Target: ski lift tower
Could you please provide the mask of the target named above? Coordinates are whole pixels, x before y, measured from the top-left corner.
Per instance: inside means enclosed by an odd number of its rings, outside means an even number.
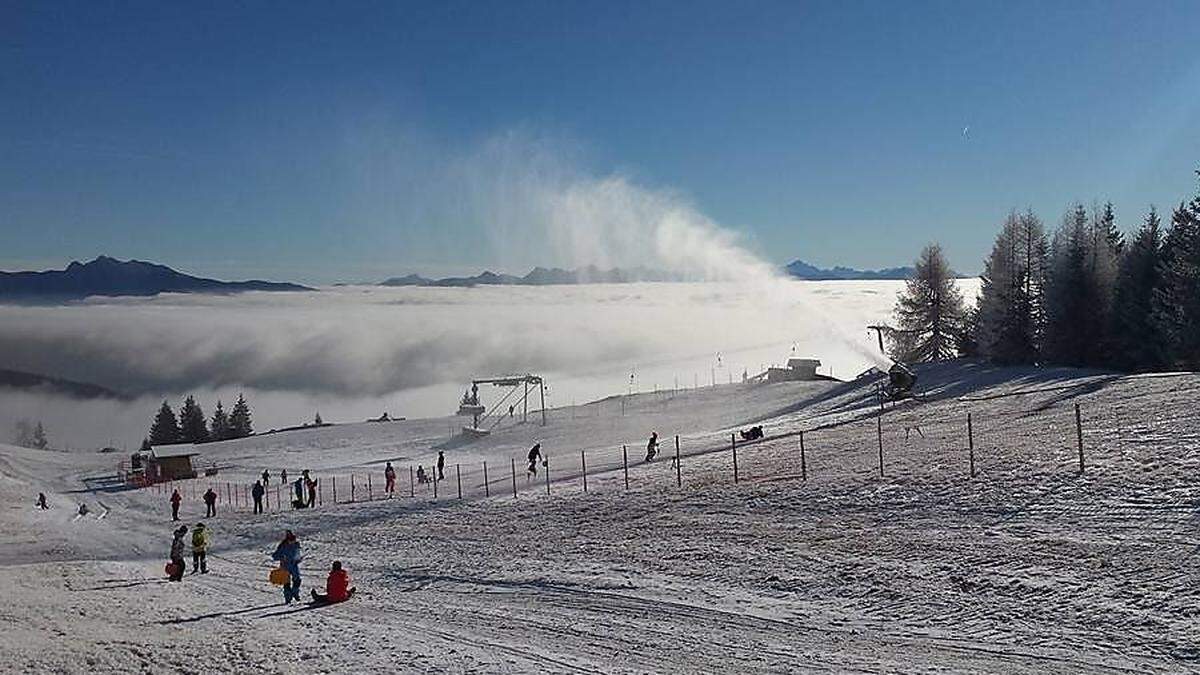
[[[470,392],[464,395],[459,408],[458,415],[471,415],[473,419],[472,433],[485,434],[503,419],[503,404],[520,390],[520,403],[522,407],[522,422],[528,422],[528,401],[533,388],[537,388],[541,406],[541,425],[546,426],[545,393],[544,378],[537,374],[516,375],[473,379]],[[478,390],[480,385],[487,384],[511,389],[488,411],[479,401]],[[485,422],[490,418],[495,419],[488,429],[481,428],[480,424]]]

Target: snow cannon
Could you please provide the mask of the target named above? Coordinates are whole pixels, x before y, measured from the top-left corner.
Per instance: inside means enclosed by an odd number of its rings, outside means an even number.
[[[896,400],[912,397],[917,378],[916,374],[905,364],[895,361],[887,373],[888,379],[884,389],[885,393],[889,399]]]

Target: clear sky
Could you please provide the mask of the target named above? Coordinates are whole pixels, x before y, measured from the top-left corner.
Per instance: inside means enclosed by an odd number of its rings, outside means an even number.
[[[489,209],[457,209],[478,188],[464,183],[547,153],[574,175],[604,177],[615,172],[652,191],[669,191],[742,237],[750,249],[780,264],[799,257],[815,263],[875,267],[906,264],[927,241],[941,241],[957,269],[976,272],[1006,211],[1031,207],[1052,225],[1071,201],[1114,200],[1122,226],[1134,228],[1151,202],[1166,210],[1195,191],[1200,155],[1200,52],[1193,45],[1200,2],[880,2],[352,2],[0,2],[0,269],[47,267],[100,254],[149,259],[224,278],[254,276],[304,281],[371,280],[410,271],[460,271],[498,264],[486,243]],[[497,139],[518,139],[498,159],[491,150]]]

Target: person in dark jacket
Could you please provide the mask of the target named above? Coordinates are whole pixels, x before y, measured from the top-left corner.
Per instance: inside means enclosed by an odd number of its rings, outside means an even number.
[[[296,536],[291,530],[287,530],[283,538],[272,555],[272,559],[280,562],[280,567],[288,571],[289,575],[288,583],[283,586],[285,604],[300,600],[301,575],[299,566],[302,559],[300,545]]]
[[[185,543],[184,537],[189,529],[185,526],[181,526],[173,532],[173,539],[170,550],[170,561],[174,567],[174,573],[168,577],[169,581],[177,582],[182,580],[186,567],[184,560]]]
[[[263,499],[265,494],[265,490],[263,482],[257,480],[251,490],[251,494],[254,502],[254,513],[259,514],[263,513]]]
[[[529,451],[527,457],[528,461],[527,474],[527,479],[537,474],[537,466],[538,462],[542,457],[540,446],[540,443],[533,446]]]
[[[206,517],[216,517],[216,508],[217,494],[210,486],[203,495],[203,500],[206,506]]]
[[[182,499],[182,497],[178,489],[175,489],[170,497],[170,501],[172,512],[172,521],[179,521],[179,510]]]
[[[49,508],[46,497],[44,493],[39,493],[38,498],[36,505],[39,508],[43,510],[48,510]]]
[[[384,472],[385,482],[385,492],[388,494],[389,498],[394,496],[395,490],[396,474],[395,470],[390,462],[387,462]]]
[[[647,452],[645,460],[647,462],[653,461],[658,451],[658,435],[656,431],[653,431],[649,439],[647,445]]]
[[[444,472],[445,459],[443,451],[439,451],[437,461],[437,480],[440,481],[445,479]]]
[[[347,572],[343,569],[341,561],[334,561],[326,583],[326,591],[323,595],[314,589],[311,592],[313,603],[320,605],[338,603],[347,600],[353,596],[355,589],[350,586],[350,579]]]

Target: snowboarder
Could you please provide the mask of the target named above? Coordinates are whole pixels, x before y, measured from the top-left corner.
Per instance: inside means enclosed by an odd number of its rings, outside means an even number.
[[[653,461],[658,451],[658,435],[656,431],[653,431],[649,439],[647,445],[647,452],[645,460],[647,462]]]
[[[206,506],[206,517],[216,517],[216,508],[217,494],[210,486],[203,495],[203,500]]]
[[[256,481],[252,488],[251,493],[254,503],[254,514],[263,514],[263,500],[265,493],[264,485],[262,481]]]
[[[333,561],[326,583],[326,592],[322,594],[313,589],[311,593],[314,604],[323,605],[342,602],[349,599],[353,596],[355,589],[349,586],[350,580],[348,574],[343,568],[341,561]]]
[[[45,493],[39,493],[38,498],[36,505],[39,508],[43,510],[48,510],[49,508],[46,498]]]
[[[183,559],[185,544],[183,537],[187,532],[187,526],[181,526],[173,532],[173,539],[170,550],[170,560],[172,567],[172,572],[167,580],[177,582],[182,580],[186,566]]]
[[[172,521],[179,521],[179,509],[182,499],[182,497],[178,489],[174,489],[170,499],[172,514]]]
[[[193,530],[191,542],[193,559],[193,565],[192,574],[201,573],[208,573],[206,558],[207,551],[210,541],[210,535],[203,522],[197,524]]]
[[[300,545],[296,536],[291,530],[287,530],[283,538],[272,555],[272,559],[280,562],[280,567],[289,573],[288,583],[283,586],[285,605],[300,599],[299,593],[301,582],[301,576],[299,566],[302,559]]]
[[[387,462],[384,472],[385,482],[385,492],[388,494],[389,498],[394,496],[395,488],[396,474],[391,462]]]
[[[292,487],[294,495],[293,504],[293,509],[301,509],[306,507],[305,496],[304,478],[300,477],[295,480]]]
[[[444,472],[445,459],[443,451],[439,451],[437,461],[437,476],[436,480],[440,481],[445,479]]]
[[[538,443],[531,448],[528,453],[527,479],[537,474],[537,464],[542,458],[540,443]]]

